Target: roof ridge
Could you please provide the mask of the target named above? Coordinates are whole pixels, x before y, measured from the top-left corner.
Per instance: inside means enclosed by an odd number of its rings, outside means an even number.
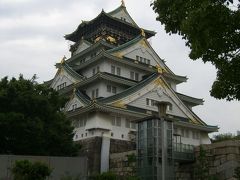
[[[143,39],[143,36],[142,35],[138,35],[138,36],[131,40],[121,45],[116,47],[117,48],[113,48],[109,50],[107,50],[108,53],[115,52],[124,48],[130,47],[128,46],[131,45]]]

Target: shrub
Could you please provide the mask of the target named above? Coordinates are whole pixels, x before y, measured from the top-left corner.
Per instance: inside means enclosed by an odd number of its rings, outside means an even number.
[[[45,163],[41,162],[35,162],[33,163],[27,160],[18,160],[20,161],[15,161],[15,163],[12,169],[13,177],[14,175],[14,180],[44,180],[50,175],[52,171]]]

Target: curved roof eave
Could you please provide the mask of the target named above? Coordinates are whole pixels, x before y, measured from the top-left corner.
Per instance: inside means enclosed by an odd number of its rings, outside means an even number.
[[[79,30],[80,32],[80,28],[81,28],[88,25],[93,23],[99,18],[102,16],[105,16],[111,19],[119,22],[129,26],[133,28],[139,29],[140,32],[140,28],[139,27],[127,22],[121,20],[117,18],[113,17],[107,13],[102,10],[102,12],[96,17],[90,21],[86,22],[82,22],[77,28],[76,30],[69,34],[64,35],[64,37],[66,40],[70,40],[75,42],[74,37],[78,32]],[[156,33],[156,32],[148,30],[145,30],[144,28],[145,33],[148,33],[149,38],[150,37],[155,35]]]

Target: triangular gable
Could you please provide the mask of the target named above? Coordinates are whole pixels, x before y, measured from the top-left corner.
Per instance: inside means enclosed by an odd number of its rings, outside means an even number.
[[[91,43],[85,40],[81,40],[77,47],[76,51],[74,51],[73,55],[75,55],[90,47],[91,45]]]
[[[121,5],[121,6],[114,10],[108,13],[107,14],[115,18],[119,19],[123,21],[125,21],[137,27],[138,27],[138,26],[133,19],[132,19],[130,15],[127,11],[125,6],[123,5]]]
[[[159,67],[165,72],[173,74],[173,73],[166,65],[163,61],[154,50],[148,42],[145,37],[141,36],[138,36],[138,37],[129,42],[122,45],[114,49],[111,49],[109,52],[113,55],[119,57],[126,57],[132,59],[138,60],[138,61],[143,63],[148,64],[148,60],[150,60],[150,64],[159,68]]]
[[[132,93],[126,95],[120,99],[110,102],[108,103],[110,104],[119,107],[126,107],[126,105],[128,105],[141,108],[143,107],[150,110],[157,111],[157,107],[151,106],[151,104],[147,105],[147,99],[154,100],[159,102],[164,101],[170,102],[172,105],[172,111],[169,111],[166,113],[181,117],[189,119],[195,124],[200,124],[205,125],[200,118],[193,113],[178,97],[168,84],[164,81],[160,75],[159,76],[149,83],[136,91],[132,91]]]
[[[65,111],[73,111],[78,108],[84,107],[85,106],[84,102],[80,99],[76,93],[74,93],[72,97],[68,103],[66,104]]]
[[[50,87],[52,87],[54,89],[59,90],[64,88],[72,84],[79,82],[81,80],[81,76],[79,75],[67,65],[64,63],[65,64],[61,64],[52,82]]]

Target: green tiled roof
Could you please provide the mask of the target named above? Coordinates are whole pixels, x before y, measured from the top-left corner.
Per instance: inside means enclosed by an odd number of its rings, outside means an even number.
[[[96,49],[103,47],[103,48],[106,47],[110,48],[114,48],[115,46],[108,43],[105,41],[101,40],[91,46],[84,50],[79,53],[76,53],[78,54],[72,56],[72,57],[65,61],[69,63],[70,62],[72,62],[76,60],[82,56],[86,54],[95,50]]]
[[[133,86],[137,84],[137,82],[129,79],[127,78],[126,78],[119,76],[104,72],[100,72],[98,73],[93,76],[89,78],[85,79],[77,84],[78,87],[84,86],[90,84],[88,83],[92,83],[100,79],[102,79],[117,83],[129,86]]]
[[[163,75],[166,79],[170,79],[178,83],[186,82],[188,78],[185,76],[181,76],[173,74],[167,73],[163,73]]]
[[[106,60],[106,59],[110,59],[114,61],[128,65],[142,70],[150,72],[155,72],[157,71],[155,67],[150,68],[149,66],[145,64],[135,63],[133,62],[135,61],[128,58],[119,58],[110,54],[105,51],[103,51],[100,53],[95,57],[79,65],[76,65],[72,68],[75,70],[79,70],[85,68],[95,62],[101,59]]]
[[[106,51],[109,53],[110,53],[118,51],[126,48],[138,42],[143,39],[143,36],[140,35],[130,41],[128,41],[128,42],[121,45],[115,48],[113,48],[109,50]]]
[[[91,101],[91,102],[92,103],[87,106],[82,108],[78,108],[71,112],[67,112],[67,117],[73,117],[83,113],[90,112],[98,111],[105,112],[109,112],[125,114],[125,115],[130,116],[137,118],[139,118],[147,116],[147,114],[134,111],[129,110],[127,109],[116,107],[109,105],[103,104],[95,101]]]
[[[147,78],[141,81],[135,86],[129,88],[123,91],[122,92],[112,96],[101,99],[99,101],[103,103],[107,103],[112,102],[116,100],[120,99],[127,96],[128,95],[133,93],[137,91],[148,84],[152,81],[158,77],[159,77],[159,74],[158,73],[154,73]]]
[[[76,72],[76,71],[71,68],[66,61],[62,63],[58,63],[55,65],[57,68],[61,68],[61,67],[65,70],[67,70],[65,71],[74,77],[79,80],[82,80],[84,77]]]
[[[88,25],[93,23],[98,20],[101,16],[106,16],[106,17],[111,19],[115,21],[117,21],[130,27],[135,29],[139,29],[139,33],[141,32],[140,28],[135,26],[135,25],[132,24],[122,20],[113,17],[107,13],[105,13],[102,9],[102,12],[95,18],[90,21],[84,22],[81,23],[74,32],[71,33],[64,36],[66,38],[64,39],[73,40],[73,39],[72,35],[73,36],[77,35],[78,31],[80,31],[81,28]],[[148,30],[145,30],[144,28],[145,33],[148,33],[150,37],[151,36],[152,36],[156,34],[156,32]]]
[[[203,99],[201,99],[189,96],[176,92],[175,92],[182,101],[185,101],[191,103],[193,105],[203,105],[203,101],[204,103]]]
[[[81,101],[82,102],[86,105],[90,104],[91,101],[90,100],[88,96],[83,93],[79,90],[78,89],[75,93],[76,95]]]

